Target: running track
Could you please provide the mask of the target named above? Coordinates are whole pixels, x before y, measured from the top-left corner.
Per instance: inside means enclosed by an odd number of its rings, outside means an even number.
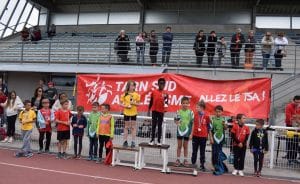
[[[13,155],[14,151],[8,149],[0,148],[0,184],[36,184],[40,183],[45,184],[117,184],[121,183],[136,184],[164,184],[168,183],[173,184],[191,184],[198,183],[231,184],[235,183],[246,184],[285,184],[300,183],[299,181],[282,180],[278,179],[247,177],[241,177],[233,176],[229,174],[221,176],[214,176],[210,173],[199,173],[197,177],[187,175],[171,174],[169,175],[163,174],[158,171],[143,169],[144,170],[135,171],[128,167],[119,167],[121,166],[111,167],[93,162],[89,162],[85,160],[75,160],[71,159],[67,160],[57,160],[54,155],[39,155],[35,154],[32,158],[15,158]]]

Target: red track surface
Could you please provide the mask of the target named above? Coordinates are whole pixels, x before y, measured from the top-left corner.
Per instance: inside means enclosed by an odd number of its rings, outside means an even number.
[[[144,184],[185,184],[204,183],[208,184],[212,183],[217,184],[233,184],[237,183],[242,184],[289,184],[294,182],[286,180],[284,180],[251,177],[239,177],[230,175],[214,176],[209,173],[199,173],[197,177],[186,175],[170,174],[172,175],[163,174],[158,171],[145,169],[138,171],[134,171],[128,167],[120,167],[122,166],[111,167],[82,160],[75,160],[71,159],[67,160],[57,160],[54,155],[39,155],[35,154],[32,158],[15,158],[13,155],[14,151],[0,148],[0,184],[79,184],[114,184],[121,183]]]

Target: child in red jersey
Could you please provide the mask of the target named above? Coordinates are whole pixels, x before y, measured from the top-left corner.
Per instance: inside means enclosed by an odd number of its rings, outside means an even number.
[[[238,114],[236,119],[238,123],[233,125],[231,132],[232,133],[233,143],[234,163],[234,170],[231,174],[235,175],[239,174],[240,176],[244,176],[243,170],[244,168],[244,163],[246,151],[246,146],[250,131],[249,127],[245,125],[246,118],[244,114]]]
[[[168,105],[168,94],[165,92],[164,91],[165,84],[166,82],[164,78],[160,78],[158,81],[158,86],[159,88],[153,91],[152,92],[150,102],[149,104],[148,115],[150,115],[150,110],[152,110],[152,133],[151,140],[149,143],[149,145],[154,145],[155,134],[156,126],[158,127],[158,140],[157,145],[160,146],[162,145],[161,141],[162,127],[163,120],[165,109]]]
[[[42,153],[43,151],[43,143],[45,135],[46,135],[46,139],[45,152],[49,153],[49,149],[51,140],[52,131],[51,124],[54,120],[54,113],[50,108],[50,100],[46,98],[45,97],[42,101],[42,109],[38,110],[37,117],[37,121],[39,125],[39,150],[38,154]]]
[[[196,164],[198,150],[200,149],[200,168],[203,172],[204,171],[206,170],[204,166],[205,160],[205,152],[206,144],[210,129],[210,119],[207,113],[205,113],[205,108],[206,106],[204,101],[201,101],[196,104],[196,111],[194,114],[194,120],[193,124],[192,133],[190,137],[192,140],[192,159],[191,157],[192,164]]]
[[[62,108],[55,112],[55,120],[57,124],[57,140],[59,141],[58,144],[58,153],[57,158],[62,158],[67,159],[66,151],[68,143],[68,141],[70,138],[70,120],[72,115],[69,109],[68,108],[69,103],[68,100],[62,100],[61,103]]]

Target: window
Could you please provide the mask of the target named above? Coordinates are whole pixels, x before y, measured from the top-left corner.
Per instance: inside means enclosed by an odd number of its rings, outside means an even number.
[[[52,15],[52,19],[50,20],[52,20],[51,24],[60,25],[77,25],[77,14],[60,13],[57,13]]]
[[[300,29],[300,17],[292,17],[292,29]]]
[[[2,10],[3,11],[8,0],[1,0],[0,3],[0,16],[2,14]],[[1,35],[1,34],[0,33],[0,35]]]
[[[11,15],[12,14],[15,7],[17,3],[17,0],[10,0],[6,10],[4,10],[4,13],[2,19],[1,17],[1,22],[6,25],[8,22]]]
[[[26,28],[28,24],[29,28],[30,27],[38,25],[39,10],[36,8],[34,8],[27,23]]]
[[[107,24],[108,13],[80,13],[79,18],[79,23],[80,25],[95,24]]]
[[[140,18],[140,13],[138,12],[111,12],[109,16],[109,24],[139,24]]]
[[[290,17],[286,17],[268,16],[257,16],[256,19],[256,27],[259,28],[275,28],[286,29],[290,29]]]
[[[45,13],[41,14],[40,13],[39,25],[46,25],[47,18],[47,14]]]
[[[20,20],[18,25],[16,29],[17,32],[21,31],[23,28],[28,17],[32,7],[33,6],[29,3],[28,2],[23,13]]]
[[[20,0],[20,1],[14,13],[13,14],[11,21],[10,21],[8,26],[12,28],[13,30],[16,25],[19,18],[26,3],[26,0]]]

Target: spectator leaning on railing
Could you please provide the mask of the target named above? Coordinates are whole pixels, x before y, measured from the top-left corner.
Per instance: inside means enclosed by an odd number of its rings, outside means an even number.
[[[122,63],[127,62],[129,60],[128,57],[128,53],[130,49],[130,41],[128,36],[126,35],[125,30],[121,30],[118,37],[116,38],[114,48],[116,50],[117,54],[120,59]]]
[[[136,40],[136,46],[137,60],[137,64],[140,64],[142,62],[143,65],[144,63],[144,58],[145,48],[145,44],[146,34],[141,32],[136,37],[135,42]],[[141,62],[140,60],[141,58]]]
[[[283,71],[281,70],[284,70],[280,67],[282,67],[282,58],[287,56],[286,45],[288,45],[288,41],[286,37],[285,37],[283,32],[279,32],[277,38],[276,36],[274,43],[275,41],[275,51],[274,55],[275,59],[275,65],[276,69]]]
[[[272,36],[271,32],[266,32],[265,36],[262,39],[262,43],[261,41],[262,46],[262,50],[263,64],[263,69],[266,70],[268,66],[269,59],[272,52],[272,48],[274,44],[274,40]]]
[[[216,46],[217,41],[217,37],[215,31],[211,31],[210,33],[210,37],[209,35],[207,41],[208,42],[206,51],[207,53],[208,59],[208,63],[209,67],[212,67],[214,63],[215,48]]]
[[[166,31],[164,32],[162,36],[163,40],[162,57],[162,66],[167,66],[169,63],[170,57],[172,46],[173,37],[173,33],[171,33],[171,27],[166,27]]]
[[[149,43],[150,41],[150,46],[149,53],[151,62],[153,65],[157,63],[157,55],[159,47],[158,41],[157,37],[155,33],[155,30],[153,30],[150,32]]]
[[[216,66],[220,66],[222,62],[223,58],[225,58],[226,48],[227,50],[227,44],[225,40],[224,36],[221,36],[218,41],[217,44],[218,59],[216,65]]]
[[[193,50],[195,50],[196,59],[196,63],[198,67],[201,67],[203,59],[203,56],[205,52],[206,48],[205,49],[206,36],[204,35],[204,31],[202,30],[200,30],[196,36],[195,41],[193,46]]]
[[[242,31],[239,27],[237,30],[236,28],[236,33],[232,36],[231,41],[230,49],[231,53],[231,60],[232,68],[236,68],[239,67],[240,53],[242,47],[245,40],[244,35],[240,32]]]
[[[253,56],[255,51],[255,47],[256,41],[254,37],[254,31],[252,30],[251,29],[248,33],[248,38],[244,41],[246,41],[245,44],[245,69],[252,69],[253,67]]]

